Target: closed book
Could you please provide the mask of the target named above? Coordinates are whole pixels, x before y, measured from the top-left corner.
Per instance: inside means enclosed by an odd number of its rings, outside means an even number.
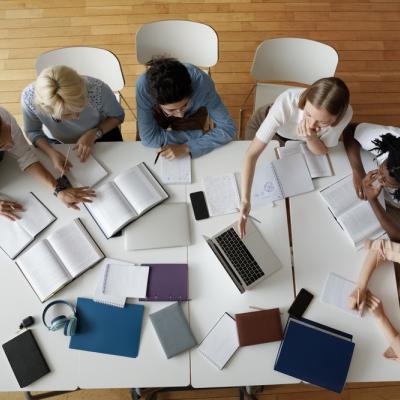
[[[274,369],[288,375],[335,392],[340,393],[345,384],[355,344],[351,341],[353,336],[303,318],[297,319],[293,318],[289,318],[282,343],[278,353]]]
[[[156,332],[165,353],[168,359],[194,347],[197,343],[191,331],[187,320],[179,303],[173,303],[173,304],[154,313],[150,314],[150,319]]]
[[[2,345],[4,351],[16,378],[20,387],[22,388],[27,386],[34,382],[49,372],[50,370],[35,339],[31,330],[27,330]]]
[[[246,346],[282,340],[282,327],[280,313],[278,308],[273,309],[263,310],[238,314],[235,315],[240,346]]]

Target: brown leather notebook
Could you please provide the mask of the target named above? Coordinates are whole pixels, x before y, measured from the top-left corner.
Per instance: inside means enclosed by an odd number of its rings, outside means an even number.
[[[282,340],[282,326],[279,308],[275,308],[273,309],[263,310],[238,314],[235,315],[240,346],[246,346]]]

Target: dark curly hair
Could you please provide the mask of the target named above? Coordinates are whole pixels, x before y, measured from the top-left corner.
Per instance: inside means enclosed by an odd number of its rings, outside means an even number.
[[[176,103],[192,95],[193,90],[189,73],[186,67],[180,62],[174,58],[158,57],[159,58],[154,58],[146,64],[148,68],[146,72],[146,77],[149,87],[151,96],[155,99],[157,103],[162,105]]]
[[[377,151],[377,157],[378,157],[388,152],[388,156],[386,160],[386,167],[388,171],[390,176],[394,178],[400,185],[400,137],[397,137],[390,133],[385,133],[378,139],[373,140],[372,143],[376,146],[372,150]],[[396,201],[400,201],[400,188],[393,191],[392,194]]]

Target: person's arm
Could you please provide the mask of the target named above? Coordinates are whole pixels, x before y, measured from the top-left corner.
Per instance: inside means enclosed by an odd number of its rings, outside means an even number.
[[[239,233],[242,238],[246,233],[246,224],[248,216],[250,211],[251,205],[250,201],[251,189],[255,171],[256,164],[258,159],[262,152],[265,148],[267,144],[263,142],[256,137],[251,143],[246,153],[245,157],[243,170],[242,174],[241,191],[241,206],[238,225]]]
[[[352,169],[353,177],[353,182],[357,196],[361,199],[365,200],[366,198],[363,188],[362,181],[366,174],[365,170],[362,163],[360,151],[361,147],[360,143],[354,138],[355,128],[353,125],[349,125],[344,131],[343,138],[344,146]]]

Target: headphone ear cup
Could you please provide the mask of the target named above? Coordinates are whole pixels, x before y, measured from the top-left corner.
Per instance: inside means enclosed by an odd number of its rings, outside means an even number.
[[[50,328],[51,331],[55,331],[64,327],[68,319],[67,319],[65,315],[62,315],[58,316],[51,321]]]
[[[77,326],[77,318],[74,316],[72,316],[66,323],[64,327],[64,335],[67,336],[72,336],[75,334]]]

